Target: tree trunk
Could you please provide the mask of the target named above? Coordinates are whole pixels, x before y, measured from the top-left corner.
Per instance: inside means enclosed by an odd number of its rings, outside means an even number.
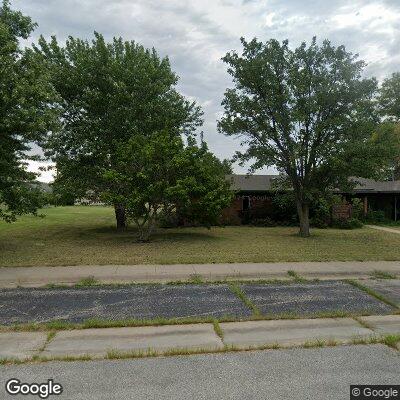
[[[155,221],[154,221],[150,219],[147,224],[141,225],[137,225],[138,230],[138,234],[137,241],[145,243],[150,241],[150,238],[154,230],[155,226]]]
[[[122,229],[126,228],[126,219],[125,210],[123,206],[119,204],[115,204],[114,206],[115,212],[116,221],[117,225],[117,229]]]
[[[308,237],[310,236],[310,232],[309,211],[309,205],[300,201],[297,201],[297,208],[300,224],[300,228],[299,233],[301,237]]]

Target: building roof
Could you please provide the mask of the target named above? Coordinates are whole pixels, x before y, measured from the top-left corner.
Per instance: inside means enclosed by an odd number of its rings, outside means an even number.
[[[363,178],[354,178],[352,179],[358,183],[353,190],[357,193],[368,193],[372,192],[377,193],[400,193],[400,180],[392,181],[376,181],[371,179]]]
[[[267,191],[272,190],[272,182],[276,177],[277,179],[278,175],[239,175],[234,174],[226,176],[231,183],[232,189],[236,191]]]
[[[273,180],[279,177],[279,175],[239,175],[233,174],[226,177],[231,183],[232,189],[236,191],[249,192],[262,192],[271,191]],[[354,181],[358,182],[354,189],[355,193],[400,193],[400,181],[377,181],[365,178],[352,178]]]

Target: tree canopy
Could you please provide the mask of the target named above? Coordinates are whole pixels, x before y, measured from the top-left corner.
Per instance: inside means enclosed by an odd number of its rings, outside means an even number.
[[[319,46],[314,37],[310,44],[302,43],[297,49],[290,49],[288,41],[269,40],[265,44],[255,39],[248,42],[242,39],[243,51],[241,55],[235,52],[227,53],[223,59],[228,66],[228,71],[232,76],[235,87],[226,91],[223,103],[225,114],[219,122],[220,132],[241,137],[245,150],[237,154],[238,160],[252,162],[252,170],[267,166],[274,166],[284,173],[295,194],[300,224],[300,235],[309,236],[309,204],[311,199],[331,189],[349,185],[349,176],[371,176],[384,165],[386,154],[391,151],[385,136],[381,136],[375,129],[379,120],[374,105],[377,88],[377,79],[361,79],[361,72],[366,64],[341,46],[336,47],[326,40]]]
[[[118,203],[124,207],[129,222],[133,222],[138,229],[138,240],[147,241],[154,230],[158,221],[163,217],[178,212],[180,217],[191,222],[209,226],[217,222],[221,210],[229,205],[232,198],[229,184],[226,179],[225,175],[230,172],[230,166],[220,161],[209,152],[204,142],[198,147],[193,139],[189,139],[189,144],[185,145],[181,137],[174,135],[164,129],[149,136],[135,135],[128,142],[118,147],[116,154],[119,161],[113,168],[104,170],[104,176],[109,182],[109,189],[103,193],[102,198],[108,203],[113,204]]]
[[[49,135],[47,142],[47,153],[56,164],[57,172],[56,186],[61,186],[65,190],[74,192],[78,196],[84,197],[89,189],[99,195],[110,188],[110,181],[103,179],[105,170],[116,170],[121,148],[137,136],[144,138],[149,137],[155,132],[166,130],[175,137],[182,135],[190,136],[201,123],[202,112],[199,107],[179,94],[175,88],[178,79],[171,69],[168,58],[160,58],[154,49],[150,50],[132,41],[124,41],[120,38],[116,38],[108,44],[100,33],[96,33],[92,42],[70,37],[64,46],[60,46],[54,36],[49,43],[42,36],[36,49],[52,66],[52,82],[62,99],[62,129]],[[120,226],[124,225],[123,207],[115,202],[116,216]]]
[[[377,98],[378,109],[382,118],[382,125],[378,128],[380,131],[384,130],[393,136],[396,149],[394,156],[389,160],[387,177],[390,179],[400,179],[400,72],[392,73],[391,77],[385,79],[382,84],[379,91],[378,100]]]
[[[394,122],[400,123],[400,72],[392,73],[392,76],[384,80],[380,89],[379,99],[378,97],[380,111],[384,118]]]
[[[15,220],[17,216],[26,213],[36,213],[37,208],[41,205],[40,194],[30,182],[36,179],[36,175],[27,171],[26,160],[39,158],[28,154],[32,143],[41,143],[48,131],[57,131],[57,109],[55,101],[57,97],[50,81],[47,66],[42,57],[31,49],[20,49],[19,39],[27,39],[36,26],[29,17],[11,9],[8,1],[3,1],[0,10],[0,136],[1,140],[0,153],[0,218],[10,222]]]

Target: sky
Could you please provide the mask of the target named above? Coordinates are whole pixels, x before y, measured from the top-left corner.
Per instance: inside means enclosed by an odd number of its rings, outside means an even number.
[[[240,36],[249,40],[255,37],[264,42],[272,38],[280,40],[288,39],[291,46],[296,47],[303,41],[309,42],[314,35],[320,41],[327,38],[335,45],[345,45],[348,50],[359,55],[368,64],[364,72],[365,76],[376,76],[380,81],[392,73],[400,70],[400,0],[239,0],[15,0],[11,5],[33,18],[39,25],[31,39],[33,43],[41,33],[47,38],[55,34],[60,42],[70,36],[91,39],[95,30],[101,33],[108,39],[118,35],[127,40],[134,40],[149,48],[154,47],[160,55],[169,57],[172,68],[179,76],[178,90],[187,97],[196,101],[204,109],[204,137],[212,151],[220,158],[231,158],[240,147],[239,140],[224,136],[217,131],[217,121],[222,115],[221,101],[226,88],[232,86],[231,80],[221,59],[229,50],[241,51]],[[52,181],[52,172],[46,172],[39,178],[43,181]],[[247,173],[247,168],[234,165],[234,173]],[[35,162],[30,164],[30,169],[36,171],[39,165]],[[272,172],[265,170],[258,173]]]

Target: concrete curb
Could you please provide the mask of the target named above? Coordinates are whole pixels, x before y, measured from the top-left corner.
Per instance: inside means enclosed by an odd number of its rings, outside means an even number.
[[[102,358],[107,357],[110,353],[131,356],[181,354],[178,352],[210,352],[231,350],[301,346],[312,347],[313,343],[344,344],[386,334],[400,334],[400,315],[362,317],[358,319],[346,318],[333,318],[255,321],[220,323],[217,330],[212,324],[198,324],[96,329],[61,331],[49,338],[45,332],[0,332],[0,358],[7,359],[29,360],[33,357],[37,359],[70,359],[74,357]]]
[[[193,279],[193,277],[200,277],[204,280],[220,280],[231,279],[235,280],[280,279],[290,279],[287,273],[290,269],[303,278],[327,280],[334,279],[364,279],[370,277],[373,272],[377,270],[383,271],[400,276],[400,261],[333,262],[274,263],[210,264],[148,265],[113,265],[38,267],[0,267],[0,288],[31,287],[38,287],[53,284],[73,285],[86,278],[92,277],[97,281],[103,283],[125,283],[164,282]]]

